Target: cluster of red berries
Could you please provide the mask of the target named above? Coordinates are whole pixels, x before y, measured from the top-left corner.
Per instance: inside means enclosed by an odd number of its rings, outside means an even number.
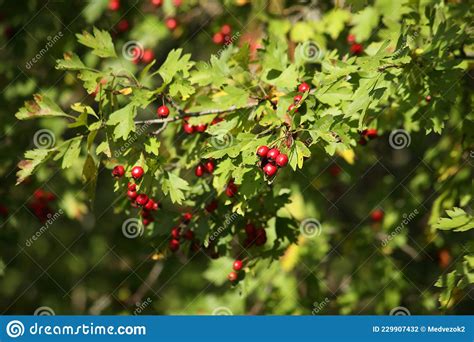
[[[350,45],[350,50],[351,54],[358,56],[362,54],[364,50],[364,48],[362,44],[356,42],[356,38],[355,35],[351,34],[350,33],[347,37],[347,41]]]
[[[161,105],[163,106],[158,107],[157,112],[157,116],[160,118],[164,118],[168,117],[169,113],[170,113],[169,108],[165,105]]]
[[[384,217],[384,213],[383,210],[379,209],[375,209],[375,210],[371,212],[370,216],[372,221],[376,223],[382,221]]]
[[[187,225],[188,225],[192,218],[192,214],[186,211],[182,216],[181,224],[172,228],[171,231],[171,238],[169,244],[170,250],[174,252],[178,250],[181,244],[180,240],[185,239],[183,240],[194,241],[194,233],[191,229],[187,229],[183,234],[182,229]],[[193,246],[194,249],[199,248],[199,245],[196,241]]]
[[[230,272],[227,277],[232,283],[236,282],[238,279],[238,273],[243,267],[243,261],[238,259],[234,261],[233,266],[233,271]]]
[[[378,137],[378,133],[377,129],[373,128],[369,128],[371,129],[367,129],[363,130],[360,134],[360,137],[359,144],[364,146],[365,145],[366,145],[369,140],[372,140]]]
[[[56,197],[53,193],[46,191],[42,189],[37,189],[33,195],[33,200],[29,203],[29,207],[42,224],[50,218],[53,213],[51,207],[50,209],[49,203],[55,201]]]
[[[267,241],[267,239],[266,232],[264,228],[259,228],[257,229],[252,223],[248,223],[245,227],[245,231],[247,236],[245,240],[244,241],[244,247],[250,247],[255,244],[256,246],[260,246],[264,245]]]
[[[191,125],[189,122],[190,117],[188,116],[187,116],[183,118],[183,131],[188,134],[198,133],[202,133],[206,131],[208,125],[203,123],[200,123],[196,125]],[[212,120],[211,125],[214,125],[224,120],[223,118],[217,117]]]
[[[153,211],[157,211],[159,209],[160,203],[150,198],[146,194],[137,192],[137,184],[129,182],[127,188],[127,195],[130,200],[133,207],[141,207],[142,209],[140,213],[142,221],[145,226],[149,225],[150,223],[154,221],[152,214]],[[139,166],[134,166],[131,171],[131,175],[134,180],[139,180],[143,176],[144,172],[143,168]],[[122,165],[118,165],[113,168],[112,174],[115,178],[119,178],[123,177],[125,173],[125,169]]]
[[[295,95],[293,101],[294,99],[294,103],[289,106],[287,111],[290,112],[294,111],[295,112],[299,111],[298,110],[298,108],[297,108],[301,103],[303,96],[304,93],[309,92],[310,88],[311,89],[309,84],[305,82],[303,82],[298,86],[298,90],[299,94]]]
[[[237,194],[238,190],[238,188],[236,184],[235,184],[233,179],[231,179],[228,183],[226,187],[226,188],[225,192],[227,196],[231,198],[235,196]]]
[[[220,29],[220,31],[215,33],[213,36],[213,42],[218,45],[228,45],[232,43],[232,36],[231,38],[232,29],[230,25],[226,24],[224,24]]]
[[[282,153],[276,148],[269,149],[268,146],[263,145],[258,148],[256,153],[261,159],[260,164],[263,170],[267,176],[271,177],[275,175],[278,170],[278,167],[285,167],[288,162],[288,156]]]
[[[203,162],[202,162],[197,165],[195,169],[195,175],[198,177],[202,177],[204,174],[206,172],[210,174],[212,174],[215,168],[215,164],[213,160],[211,159],[208,160]]]

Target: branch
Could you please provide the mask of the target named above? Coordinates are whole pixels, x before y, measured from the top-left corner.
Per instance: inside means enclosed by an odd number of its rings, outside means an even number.
[[[162,271],[163,267],[163,262],[157,262],[153,267],[147,277],[137,290],[127,301],[127,305],[133,305],[142,301],[142,300],[145,295],[152,287],[157,280]]]
[[[379,71],[384,71],[389,68],[400,68],[404,67],[402,65],[394,64],[387,64],[387,65],[379,67],[378,70]]]
[[[186,112],[180,109],[176,109],[181,113],[179,115],[172,117],[165,118],[161,119],[155,119],[147,120],[135,121],[135,124],[162,124],[181,120],[186,117],[197,117],[206,115],[219,114],[227,113],[242,109],[247,109],[256,107],[262,101],[256,101],[250,103],[245,106],[241,107],[233,106],[224,110],[220,109],[213,109],[195,112]]]

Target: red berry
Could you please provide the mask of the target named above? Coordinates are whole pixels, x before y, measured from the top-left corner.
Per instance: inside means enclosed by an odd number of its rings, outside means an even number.
[[[377,138],[378,134],[377,129],[371,128],[372,129],[367,129],[365,133],[365,136],[370,139],[374,139]]]
[[[347,37],[347,42],[350,44],[354,44],[356,42],[356,38],[354,34],[349,34]]]
[[[139,194],[136,198],[136,203],[141,206],[147,205],[145,204],[147,203],[149,199],[147,195],[145,194]]]
[[[232,37],[229,35],[225,35],[224,38],[224,45],[228,45],[232,43]]]
[[[301,94],[297,94],[299,95],[294,96],[294,103],[297,104],[302,100],[303,96]]]
[[[246,234],[251,237],[256,235],[256,229],[254,225],[250,223],[248,223],[245,227]]]
[[[139,179],[143,176],[144,172],[143,168],[139,166],[134,166],[131,171],[131,174],[134,179]]]
[[[384,212],[380,209],[376,209],[370,215],[373,222],[379,222],[383,220],[384,216]]]
[[[179,240],[181,233],[181,229],[178,227],[173,227],[171,231],[171,234],[172,238]]]
[[[133,200],[137,198],[138,195],[136,191],[128,190],[127,193],[127,197],[128,195],[129,199]]]
[[[240,271],[242,269],[243,265],[242,261],[240,260],[235,260],[233,264],[233,269],[236,271]]]
[[[128,186],[128,190],[132,191],[136,191],[136,184],[134,183],[130,183],[129,181]]]
[[[267,154],[267,158],[271,159],[272,160],[276,160],[276,159],[280,153],[278,149],[274,148],[273,148],[269,150]]]
[[[278,170],[276,166],[270,163],[268,163],[263,167],[263,171],[270,177],[274,175],[277,171]]]
[[[365,146],[367,144],[367,140],[363,137],[361,137],[358,142],[360,145]]]
[[[194,239],[194,232],[190,230],[188,230],[184,233],[183,237],[185,237],[183,238],[190,241]]]
[[[157,109],[157,115],[162,118],[166,118],[169,114],[169,110],[167,106],[163,105]]]
[[[125,172],[125,170],[123,166],[122,165],[118,165],[113,168],[112,175],[117,178],[120,178],[124,176]]]
[[[215,168],[215,165],[213,161],[211,160],[207,161],[204,165],[204,166],[207,172],[212,174]]]
[[[363,45],[356,43],[350,46],[350,52],[354,55],[360,55],[362,54],[364,50]]]
[[[140,215],[144,218],[148,218],[152,217],[152,215],[150,211],[146,210],[145,211],[145,207],[140,213]]]
[[[195,129],[197,132],[201,132],[201,133],[206,131],[207,127],[207,125],[202,123],[199,123],[196,127],[195,125]]]
[[[148,200],[145,205],[144,208],[145,209],[149,211],[153,210],[154,208],[155,203],[153,199],[148,199]]]
[[[183,130],[188,134],[192,134],[194,131],[194,127],[188,123],[183,123]]]
[[[200,164],[196,166],[195,171],[195,175],[198,177],[202,177],[204,173],[204,166],[201,164]]]
[[[298,92],[303,93],[304,93],[310,90],[310,85],[308,83],[305,82],[301,83],[298,87]]]
[[[175,7],[177,7],[181,6],[182,2],[182,0],[173,0],[173,3]]]
[[[109,0],[108,7],[111,11],[116,11],[120,9],[120,0]]]
[[[178,250],[180,246],[180,244],[179,240],[175,239],[171,239],[169,243],[169,246],[170,250],[174,252]]]
[[[295,104],[290,104],[287,110],[289,112],[290,112],[294,111],[295,113],[298,112],[298,108],[296,108]]]
[[[117,28],[119,32],[123,32],[128,31],[128,30],[130,26],[128,21],[129,20],[123,19],[117,24]]]
[[[182,217],[184,222],[186,222],[186,223],[190,221],[191,220],[193,216],[192,213],[188,212],[187,212],[185,213],[184,213]]]
[[[148,64],[154,60],[155,58],[155,56],[153,50],[149,49],[145,49],[143,53],[142,60],[143,63]]]
[[[229,183],[226,188],[226,195],[229,197],[234,197],[236,194],[238,190],[238,188],[233,182],[229,182]]]
[[[223,25],[222,25],[221,29],[221,33],[224,35],[230,35],[232,30],[230,25],[226,24],[225,24]]]
[[[216,210],[218,206],[218,202],[215,200],[214,200],[208,204],[205,209],[206,209],[207,212],[210,213]]]
[[[151,0],[152,5],[157,6],[155,7],[159,7],[162,6],[163,2],[163,0]]]
[[[266,242],[267,241],[266,232],[263,228],[259,228],[256,233],[256,237],[255,244],[258,246],[264,245]]]
[[[285,154],[280,154],[276,157],[275,161],[278,166],[283,167],[287,165],[288,161],[288,156]]]
[[[154,201],[152,210],[155,211],[159,209],[160,205],[160,203],[156,201]]]
[[[174,18],[168,18],[165,23],[168,29],[171,30],[175,30],[178,25],[178,23],[176,19]]]
[[[146,226],[153,222],[154,222],[154,218],[153,217],[149,217],[147,218],[143,218],[142,221],[143,225]]]
[[[229,281],[234,282],[238,279],[238,274],[234,271],[233,271],[229,273],[227,277],[228,277]]]
[[[260,146],[257,150],[257,152],[256,152],[259,157],[263,158],[267,157],[267,156],[269,149],[267,146],[263,145],[264,146]]]
[[[425,100],[428,104],[431,100],[433,98],[429,95],[428,94],[425,98]]]
[[[220,32],[218,32],[214,34],[212,39],[215,44],[220,45],[224,43],[224,35]]]

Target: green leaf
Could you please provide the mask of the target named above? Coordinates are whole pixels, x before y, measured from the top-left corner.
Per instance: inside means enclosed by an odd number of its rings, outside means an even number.
[[[184,192],[190,189],[189,185],[187,181],[174,174],[170,172],[166,172],[167,176],[164,177],[162,183],[162,189],[165,194],[170,196],[172,202],[175,203],[181,204],[185,198],[183,190]]]
[[[68,53],[64,53],[64,58],[56,61],[56,69],[61,70],[94,70],[85,66],[78,56],[75,54],[70,52]]]
[[[22,182],[34,172],[36,168],[48,158],[51,153],[55,151],[54,149],[36,149],[25,152],[25,159],[20,161],[18,164],[19,170],[16,175],[17,175],[17,184]]]
[[[145,145],[145,151],[150,154],[157,156],[159,155],[159,148],[161,143],[155,137],[151,137]]]
[[[135,130],[135,126],[134,119],[137,113],[137,107],[132,103],[118,110],[111,114],[107,122],[107,125],[112,125],[116,126],[114,130],[114,142],[121,138],[124,140],[128,139],[129,134]]]
[[[171,50],[167,58],[158,71],[158,72],[163,79],[164,83],[167,84],[171,83],[172,79],[180,72],[185,77],[189,77],[189,71],[195,63],[190,61],[191,54],[186,54],[181,57],[182,49]]]
[[[65,142],[60,146],[58,147],[59,155],[55,157],[55,161],[62,157],[63,158],[62,165],[61,165],[64,170],[70,167],[75,163],[79,156],[81,151],[81,145],[82,137],[76,137]]]
[[[96,20],[100,18],[107,8],[109,1],[107,0],[87,0],[88,4],[87,4],[82,12],[82,14],[87,23],[91,24],[95,22]]]
[[[379,14],[377,10],[373,7],[367,6],[367,7],[353,16],[352,23],[355,26],[351,29],[351,33],[355,35],[358,40],[363,41],[369,39],[372,34],[373,30],[377,28],[379,20]]]
[[[111,152],[109,144],[107,140],[103,140],[97,147],[96,150],[96,154],[98,155],[102,153],[103,153],[108,157],[110,158],[111,156]]]
[[[173,97],[178,96],[176,95],[180,94],[181,100],[185,101],[186,100],[193,94],[195,93],[195,88],[191,86],[189,82],[185,80],[180,80],[170,85],[169,90],[169,94]]]
[[[24,120],[36,118],[41,117],[66,117],[75,119],[75,117],[69,115],[62,111],[60,107],[53,101],[49,97],[38,94],[33,95],[33,100],[25,101],[24,106],[17,112],[15,116],[20,120]]]
[[[474,228],[474,217],[473,217],[460,208],[455,207],[451,210],[447,210],[446,212],[450,218],[440,218],[436,224],[435,223],[433,227],[440,230],[452,230],[455,232],[461,232],[469,230]]]
[[[93,202],[95,197],[96,191],[96,187],[98,175],[98,167],[95,162],[92,156],[88,153],[83,169],[82,174],[83,182],[87,185],[85,186],[90,202]]]
[[[88,33],[90,32],[85,31],[81,34],[76,34],[79,43],[93,49],[92,53],[98,56],[103,58],[112,57],[117,57],[113,43],[110,34],[106,31],[97,29],[95,26],[93,29],[93,34]]]
[[[228,86],[223,89],[225,95],[215,96],[214,99],[216,103],[218,103],[220,108],[226,109],[232,107],[243,107],[247,105],[249,94],[247,90],[238,88],[233,86]]]

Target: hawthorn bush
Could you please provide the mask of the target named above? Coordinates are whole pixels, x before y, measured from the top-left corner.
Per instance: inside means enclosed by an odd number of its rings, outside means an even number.
[[[30,0],[25,3],[2,3],[0,24],[3,29],[0,74],[2,88],[0,236],[0,303],[5,313],[246,314],[463,314],[473,305],[474,257],[472,202],[473,125],[472,100],[472,10],[467,1],[247,1],[107,0],[48,3]]]

